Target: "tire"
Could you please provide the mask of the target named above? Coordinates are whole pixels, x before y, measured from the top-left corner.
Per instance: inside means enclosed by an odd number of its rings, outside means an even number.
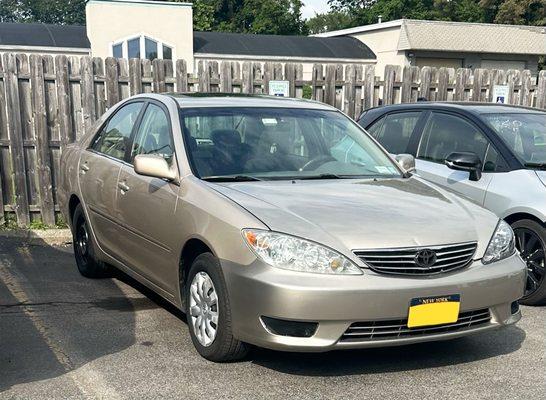
[[[234,338],[232,332],[232,325],[231,312],[226,285],[218,259],[210,253],[203,253],[197,257],[191,266],[185,288],[186,313],[191,339],[196,349],[201,356],[211,361],[218,362],[223,362],[239,360],[245,357],[249,350],[249,345]],[[207,326],[204,331],[199,330],[200,326]],[[216,325],[214,335],[209,335],[213,330]],[[202,286],[200,293],[197,287]],[[204,320],[203,324],[198,323]]]
[[[521,304],[533,306],[546,305],[546,275],[545,271],[546,263],[545,255],[546,245],[546,228],[538,222],[532,220],[524,219],[515,222],[511,225],[516,235],[516,245],[528,267],[528,277],[526,291],[533,287],[532,292],[526,294],[520,301]],[[534,243],[536,248],[530,251],[529,247],[522,249],[522,236],[525,244],[529,245],[530,242]],[[541,271],[542,275],[539,280],[537,277]],[[532,277],[536,283],[536,285],[530,281]],[[536,239],[531,239],[534,234]],[[536,249],[541,247],[541,251]],[[538,257],[541,253],[542,257]]]
[[[104,278],[108,276],[108,269],[105,263],[96,259],[95,254],[95,246],[81,204],[78,204],[75,210],[72,218],[73,224],[72,230],[74,251],[77,266],[80,273],[84,277],[93,279]]]

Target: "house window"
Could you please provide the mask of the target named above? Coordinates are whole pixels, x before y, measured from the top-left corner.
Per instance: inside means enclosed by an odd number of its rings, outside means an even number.
[[[164,45],[163,46],[163,59],[170,60],[172,60],[172,48],[168,46]]]
[[[145,38],[145,54],[146,58],[152,61],[157,58],[158,58],[158,43],[148,38]]]
[[[128,41],[127,44],[128,49],[127,52],[128,56],[126,57],[130,59],[133,58],[141,58],[140,47],[140,38],[136,38]]]
[[[130,58],[128,59],[136,58],[147,59],[152,61],[155,59],[160,59],[173,60],[173,47],[162,42],[143,35],[130,38],[112,44],[111,47],[112,56],[116,58]]]
[[[122,43],[118,43],[118,44],[113,45],[112,50],[113,48],[113,57],[118,58],[123,58],[123,45]]]

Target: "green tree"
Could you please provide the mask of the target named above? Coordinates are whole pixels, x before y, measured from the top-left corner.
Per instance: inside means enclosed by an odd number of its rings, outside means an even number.
[[[214,25],[214,15],[215,9],[213,5],[208,2],[204,0],[194,0],[193,3],[193,29],[196,31],[211,31]]]
[[[494,0],[481,0],[480,5],[489,12],[489,15],[494,16],[491,22],[506,24],[512,24],[537,25],[541,26],[546,25],[546,0],[506,0],[502,1]]]
[[[302,34],[306,33],[306,28],[305,23],[301,16],[302,0],[297,0],[202,0],[202,2],[214,8],[212,30],[247,33],[290,34]]]
[[[315,16],[311,18],[306,21],[307,28],[310,34],[314,34],[336,30],[348,28],[354,26],[353,19],[347,12],[341,11],[329,11],[331,12],[315,14]]]
[[[85,0],[2,0],[0,3],[0,21],[7,22],[36,22],[58,24],[81,24],[85,23]]]

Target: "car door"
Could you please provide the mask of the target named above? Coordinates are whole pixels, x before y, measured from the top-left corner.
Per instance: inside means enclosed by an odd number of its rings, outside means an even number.
[[[423,111],[406,111],[402,112],[390,113],[376,121],[366,129],[389,153],[394,155],[407,153],[410,142],[415,130],[418,125],[423,114]]]
[[[115,254],[117,245],[117,227],[113,213],[117,191],[117,183],[126,150],[129,145],[132,132],[143,106],[143,101],[126,104],[114,113],[91,143],[90,147],[82,153],[79,163],[79,181],[84,204],[88,213],[89,220],[97,241],[101,248],[111,254]]]
[[[499,162],[499,154],[483,132],[471,121],[460,115],[438,111],[432,111],[429,116],[423,130],[417,151],[416,170],[418,175],[432,182],[450,189],[483,205],[488,187]],[[452,152],[472,152],[478,155],[484,166],[482,177],[477,181],[470,181],[468,172],[452,170],[445,165],[445,160]]]
[[[141,154],[157,154],[165,158],[171,167],[177,168],[170,121],[168,110],[160,103],[155,101],[147,104],[140,123],[135,132],[132,148],[127,157],[128,162],[121,167],[117,188],[116,215],[124,232],[118,238],[121,257],[124,263],[153,283],[173,295],[176,289],[178,268],[176,268],[179,255],[173,253],[174,245],[171,230],[176,228],[173,223],[179,188],[177,184],[160,179],[136,174],[132,164],[135,156]]]

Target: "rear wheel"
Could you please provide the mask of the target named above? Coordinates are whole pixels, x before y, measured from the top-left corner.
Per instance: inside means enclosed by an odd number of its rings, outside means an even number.
[[[542,305],[546,304],[546,281],[545,277],[546,255],[546,228],[535,221],[531,220],[521,220],[511,224],[516,237],[516,246],[527,265],[527,281],[525,294],[520,303],[527,305]]]
[[[186,312],[189,329],[192,341],[199,354],[210,361],[223,362],[241,359],[248,353],[249,346],[233,337],[230,305],[225,282],[219,261],[211,253],[204,253],[197,257],[190,268],[185,291],[186,301]]]
[[[73,243],[76,262],[79,271],[84,277],[91,278],[102,278],[108,275],[107,267],[103,262],[99,261],[95,258],[95,249],[88,223],[87,222],[81,204],[79,204],[75,209],[72,220],[73,222]]]

